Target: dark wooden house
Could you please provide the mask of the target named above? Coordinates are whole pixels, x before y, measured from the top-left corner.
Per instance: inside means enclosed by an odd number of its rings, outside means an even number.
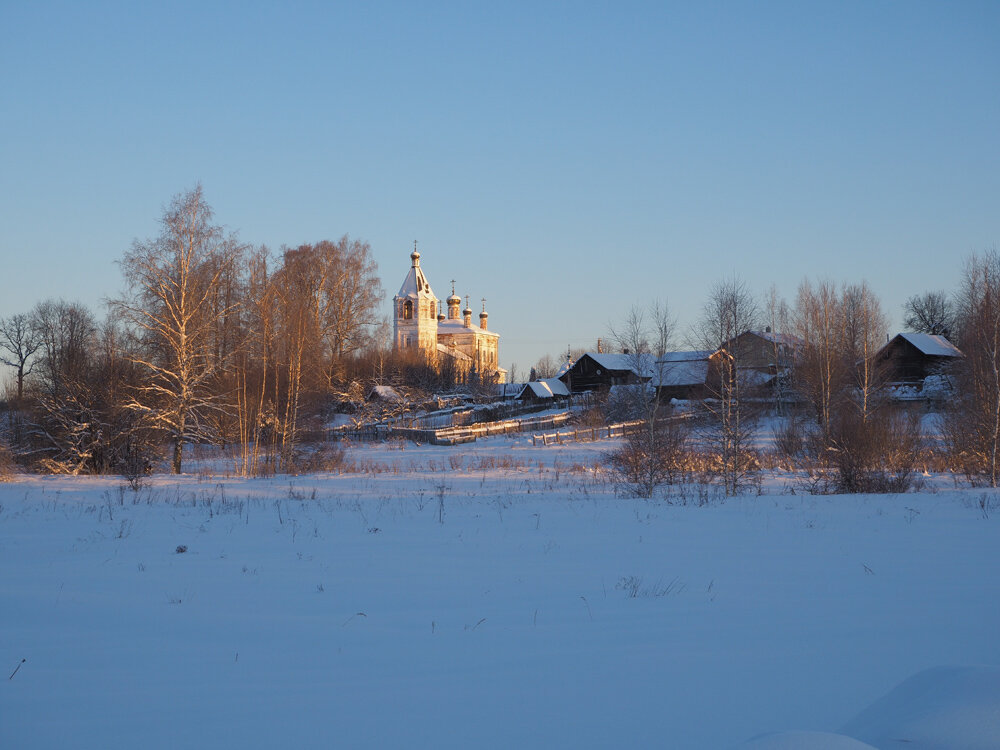
[[[794,361],[796,352],[802,345],[801,339],[792,335],[772,332],[769,328],[762,331],[749,330],[725,342],[720,349],[724,349],[733,355],[739,369],[750,369],[775,375],[791,367]]]
[[[612,354],[588,352],[577,359],[559,378],[572,393],[578,393],[609,388],[616,385],[625,385],[649,381],[655,372],[655,359],[649,354]]]
[[[885,379],[890,383],[920,385],[928,376],[944,374],[950,366],[965,355],[943,336],[919,333],[900,333],[890,340],[876,355],[876,360]]]

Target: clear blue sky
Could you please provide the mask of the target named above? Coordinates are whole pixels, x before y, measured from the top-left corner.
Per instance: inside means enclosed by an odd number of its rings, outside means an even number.
[[[956,286],[963,258],[1000,242],[1000,3],[418,3],[0,3],[0,255],[4,261],[0,316],[25,311],[42,298],[60,296],[95,306],[121,288],[116,261],[134,238],[155,235],[163,204],[200,180],[219,220],[252,243],[274,248],[349,234],[371,242],[389,298],[405,277],[414,238],[420,241],[424,269],[440,298],[455,277],[459,294],[487,298],[491,326],[501,333],[501,363],[526,370],[540,355],[591,344],[634,305],[665,299],[685,323],[695,319],[713,282],[736,273],[762,294],[772,282],[791,300],[802,277],[869,282],[899,326],[901,302],[910,294]]]

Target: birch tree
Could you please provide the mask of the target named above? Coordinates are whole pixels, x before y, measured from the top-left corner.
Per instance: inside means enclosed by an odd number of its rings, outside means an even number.
[[[853,401],[863,423],[867,423],[874,408],[878,407],[885,384],[884,373],[879,366],[875,356],[885,342],[888,329],[888,319],[882,310],[880,301],[865,282],[844,287],[843,296],[843,314],[845,358],[845,368],[853,377]]]
[[[793,314],[794,333],[803,341],[796,360],[795,375],[796,386],[814,407],[824,446],[829,446],[831,425],[836,400],[842,393],[848,374],[844,364],[844,327],[842,298],[832,281],[822,281],[814,286],[805,279],[799,287]]]
[[[712,289],[696,329],[695,338],[698,348],[716,350],[712,358],[712,371],[707,384],[710,396],[704,403],[711,422],[706,439],[716,450],[720,463],[719,468],[727,495],[733,495],[748,482],[758,469],[753,447],[757,410],[752,398],[754,388],[751,372],[743,365],[747,354],[736,339],[741,334],[758,326],[760,315],[759,308],[749,288],[744,281],[735,276],[717,283]]]
[[[236,239],[213,223],[213,213],[199,185],[192,190],[175,196],[162,215],[160,234],[154,238],[135,241],[121,262],[128,295],[115,303],[119,310],[144,335],[144,353],[134,360],[149,375],[127,405],[142,414],[151,426],[166,434],[173,445],[171,466],[173,473],[181,473],[183,444],[207,437],[205,418],[209,411],[223,407],[211,384],[227,362],[211,339],[218,316],[228,315],[239,302],[220,303],[220,281],[228,274],[243,249]]]

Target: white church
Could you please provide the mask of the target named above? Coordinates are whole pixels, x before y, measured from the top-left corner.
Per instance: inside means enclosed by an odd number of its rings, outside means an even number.
[[[507,371],[499,367],[498,349],[499,335],[488,329],[484,299],[478,327],[472,325],[472,312],[467,295],[465,310],[460,310],[462,299],[456,295],[452,281],[452,294],[446,299],[447,313],[441,311],[441,302],[434,294],[420,266],[420,255],[414,243],[410,269],[394,300],[394,348],[401,352],[411,351],[421,354],[435,367],[441,368],[449,359],[462,380],[475,372],[479,377],[496,378],[497,382],[505,382]]]

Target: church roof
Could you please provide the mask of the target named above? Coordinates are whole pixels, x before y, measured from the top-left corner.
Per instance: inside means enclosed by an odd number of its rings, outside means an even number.
[[[429,298],[437,300],[422,270],[419,265],[419,257],[414,262],[396,296],[396,298],[425,299]]]
[[[484,330],[477,325],[473,325],[467,328],[462,319],[448,319],[438,322],[438,336],[448,335],[474,334],[478,336],[482,336],[499,338],[499,334],[493,331],[488,330]]]

